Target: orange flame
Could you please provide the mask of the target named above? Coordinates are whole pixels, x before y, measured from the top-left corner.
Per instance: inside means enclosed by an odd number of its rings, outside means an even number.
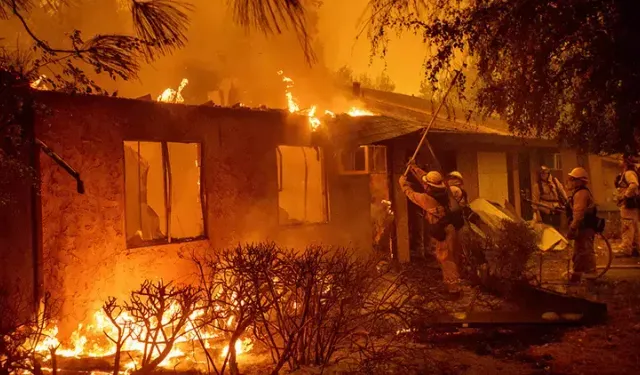
[[[44,74],[39,76],[36,80],[30,82],[30,86],[33,90],[34,89],[45,91],[49,91],[49,87],[42,81],[48,77]]]
[[[289,112],[308,116],[309,125],[314,132],[322,125],[322,122],[317,115],[317,105],[311,105],[307,110],[301,110],[300,106],[293,94],[292,90],[294,86],[294,81],[289,77],[285,76],[283,71],[281,70],[276,73],[282,77],[282,81],[286,84],[285,95],[287,102],[287,107]],[[346,114],[353,117],[368,116],[376,116],[373,112],[363,109],[355,107],[351,107]],[[324,110],[324,116],[335,118],[336,116],[334,112],[329,110]]]
[[[113,338],[117,337],[118,332],[101,308],[94,313],[92,321],[86,324],[79,324],[77,328],[72,334],[68,345],[62,344],[57,338],[58,328],[54,321],[50,327],[43,331],[43,337],[34,349],[47,360],[51,359],[50,348],[57,348],[56,355],[63,357],[74,357],[78,358],[87,357],[101,358],[113,355],[116,350],[116,345],[105,336],[108,335]],[[122,351],[143,354],[145,349],[145,343],[135,339],[135,337],[146,337],[147,329],[143,324],[136,322],[134,318],[126,312],[122,312],[115,320],[121,327],[125,326],[132,330],[133,334],[123,345]],[[194,342],[200,340],[210,340],[220,337],[220,333],[196,326],[194,322],[205,313],[204,309],[196,308],[187,321],[182,335],[175,340],[175,344]],[[194,361],[191,355],[186,358],[187,354],[175,345],[165,359],[160,363],[160,367],[172,368],[182,359]],[[240,340],[235,343],[236,353],[240,354],[250,351],[253,345],[249,338]],[[167,324],[180,310],[180,305],[172,304],[161,318],[162,324]],[[124,372],[128,373],[139,367],[134,355],[127,363],[123,363]],[[166,344],[159,344],[152,354],[159,355],[164,349]],[[231,326],[234,320],[232,315],[226,322],[227,327]],[[205,341],[205,347],[211,348],[209,341]],[[222,350],[226,354],[228,346]],[[202,361],[196,363],[207,363]]]
[[[185,86],[189,83],[187,78],[183,78],[179,86],[178,90],[173,90],[175,89],[169,88],[165,89],[157,98],[157,102],[174,103],[183,103],[184,99],[181,94],[181,93]]]
[[[351,107],[347,113],[348,115],[353,117],[368,116],[376,116],[373,112],[355,107]]]

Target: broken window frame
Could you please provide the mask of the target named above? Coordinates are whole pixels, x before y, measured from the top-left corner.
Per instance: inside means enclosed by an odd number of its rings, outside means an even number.
[[[328,175],[325,163],[326,159],[322,148],[317,146],[296,146],[283,144],[276,147],[276,159],[278,164],[276,170],[277,176],[278,198],[278,207],[280,208],[279,196],[283,189],[283,180],[284,173],[281,146],[292,147],[300,147],[303,151],[310,148],[314,150],[320,163],[320,173],[322,180],[322,208],[324,216],[324,220],[315,222],[302,221],[297,223],[282,223],[280,220],[280,210],[278,210],[277,220],[279,225],[287,227],[290,226],[296,226],[323,225],[328,224],[331,220],[330,199],[329,192]],[[306,193],[305,195],[305,205],[306,203]]]
[[[341,150],[338,158],[339,172],[342,175],[365,175],[377,173],[387,173],[387,147],[383,145],[363,145],[354,150]],[[345,168],[344,162],[344,154],[347,153],[354,158],[357,152],[362,149],[364,149],[365,167],[361,170],[357,170]],[[380,168],[376,164],[375,155],[376,157],[376,152],[381,152],[378,150],[383,150],[384,154],[384,165]]]
[[[129,242],[126,230],[126,211],[124,216],[125,224],[125,243],[127,249],[131,249],[190,242],[208,239],[207,210],[205,187],[202,176],[203,166],[203,146],[201,141],[164,141],[140,139],[125,139],[122,141],[123,159],[123,174],[124,184],[123,184],[125,204],[125,212],[127,207],[126,178],[125,144],[128,142],[140,142],[161,144],[162,153],[162,159],[164,190],[165,210],[165,214],[167,218],[165,226],[166,236],[163,238],[142,241],[140,244],[132,245]],[[198,166],[200,204],[202,213],[203,233],[202,235],[191,237],[175,238],[171,236],[171,209],[172,203],[171,199],[172,185],[171,167],[168,146],[171,143],[184,144],[196,144],[198,149]]]

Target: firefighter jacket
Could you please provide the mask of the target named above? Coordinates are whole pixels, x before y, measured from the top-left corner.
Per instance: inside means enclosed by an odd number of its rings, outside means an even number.
[[[593,227],[597,218],[596,205],[591,193],[588,188],[583,186],[575,189],[569,203],[570,212],[568,212],[571,221],[570,226],[570,231],[577,231],[586,227]]]
[[[550,176],[548,180],[543,180],[539,179],[537,183],[533,186],[532,193],[532,200],[534,204],[534,209],[546,214],[550,214],[551,210],[535,204],[539,204],[552,207],[563,207],[568,200],[567,194],[562,184],[558,180],[557,178]]]
[[[460,206],[464,207],[468,206],[468,198],[467,193],[464,189],[462,184],[459,180],[453,179],[449,181],[450,191]]]
[[[637,214],[638,209],[637,205],[639,188],[638,174],[632,170],[626,170],[622,175],[616,186],[617,190],[617,203],[621,210],[621,218],[633,219],[637,217],[638,213]]]

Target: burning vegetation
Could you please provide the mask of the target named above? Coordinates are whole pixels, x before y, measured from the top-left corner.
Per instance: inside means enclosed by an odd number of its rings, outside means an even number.
[[[271,243],[238,247],[191,257],[197,276],[193,283],[185,286],[163,281],[145,281],[124,300],[109,297],[89,321],[81,322],[68,340],[60,340],[49,302],[36,318],[20,322],[8,298],[0,299],[3,344],[0,359],[0,374],[53,372],[72,368],[116,374],[147,374],[161,368],[215,374],[238,374],[240,367],[262,366],[257,372],[276,374],[285,367],[292,370],[310,366],[324,366],[340,362],[354,371],[383,352],[396,367],[413,352],[398,342],[397,335],[409,332],[412,323],[424,318],[435,307],[426,302],[435,294],[434,283],[415,279],[404,272],[393,272],[384,267],[380,268],[375,260],[367,261],[356,259],[347,250],[312,246],[301,252],[283,249]]]

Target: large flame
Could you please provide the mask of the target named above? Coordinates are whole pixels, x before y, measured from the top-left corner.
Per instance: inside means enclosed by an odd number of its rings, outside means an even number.
[[[183,103],[184,99],[181,94],[181,93],[185,86],[189,83],[188,79],[183,78],[179,86],[178,90],[173,90],[175,89],[169,88],[165,89],[157,98],[157,102],[176,103]]]
[[[100,358],[111,356],[116,353],[116,345],[106,337],[116,338],[118,334],[117,329],[112,323],[102,309],[95,312],[91,322],[87,324],[79,324],[76,330],[72,333],[69,343],[62,343],[57,339],[58,327],[54,323],[42,332],[42,338],[34,350],[47,360],[51,359],[52,348],[57,356],[81,358],[89,357]],[[200,339],[204,342],[206,348],[212,348],[211,339],[221,340],[225,339],[219,333],[196,326],[194,322],[204,314],[204,309],[198,308],[189,317],[182,335],[177,338],[171,350],[165,359],[160,363],[160,367],[173,368],[181,361],[188,361],[207,366],[205,357],[195,360],[195,353],[185,353],[185,348],[199,347]],[[125,343],[121,350],[130,354],[123,359],[122,365],[126,373],[140,367],[139,359],[145,349],[145,343],[134,339],[138,337],[146,337],[147,329],[144,325],[139,323],[126,312],[122,312],[116,319],[119,326],[129,328],[133,334]],[[236,340],[235,345],[237,355],[251,351],[253,344],[250,338]],[[161,322],[166,325],[180,310],[179,304],[172,304],[162,317]],[[166,348],[165,344],[159,344],[153,352],[155,357]],[[232,315],[224,324],[230,329],[234,320]],[[221,349],[221,356],[225,357],[228,352],[228,345]]]
[[[298,101],[294,96],[292,90],[294,87],[294,81],[289,77],[284,75],[284,72],[281,70],[276,73],[282,77],[282,81],[286,84],[285,95],[287,102],[287,108],[289,112],[307,116],[309,124],[312,130],[315,131],[322,125],[322,122],[318,116],[318,106],[314,104],[307,109],[301,109]],[[368,116],[376,116],[373,112],[353,106],[345,113],[351,117]],[[336,116],[334,111],[324,110],[323,113],[325,117],[335,118]]]

